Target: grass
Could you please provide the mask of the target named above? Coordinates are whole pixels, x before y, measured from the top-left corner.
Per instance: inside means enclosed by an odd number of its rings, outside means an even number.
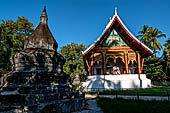
[[[168,94],[168,87],[170,90],[170,87],[168,86],[153,86],[155,87],[144,89],[135,89],[119,90],[112,90],[100,91],[99,94],[102,95],[117,95],[115,94],[120,95],[136,95],[138,94],[140,96],[167,96]],[[97,92],[86,92],[86,94],[97,94]]]
[[[170,102],[168,101],[153,101],[155,100],[151,101],[137,100],[128,99],[130,100],[120,99],[122,98],[115,99],[101,98],[97,98],[96,100],[99,106],[100,106],[104,113],[170,113]]]
[[[85,94],[93,95],[97,95],[99,93],[96,91],[88,91],[90,92],[85,92]]]

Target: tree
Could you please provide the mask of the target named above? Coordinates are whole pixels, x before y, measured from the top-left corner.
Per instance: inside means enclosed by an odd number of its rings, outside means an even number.
[[[165,43],[165,48],[163,54],[164,54],[164,58],[166,65],[165,69],[166,67],[166,72],[169,77],[170,75],[170,36],[169,38]]]
[[[145,25],[140,29],[142,30],[138,32],[139,35],[135,37],[140,38],[142,38],[139,40],[147,46],[149,46],[149,37],[147,37],[147,35],[149,27],[146,25]]]
[[[15,54],[15,53],[21,51],[23,49],[23,45],[24,41],[28,36],[28,35],[32,33],[34,29],[33,26],[33,24],[28,21],[29,20],[24,17],[17,17],[19,18],[15,21],[9,20],[2,20],[2,21],[0,25],[0,74],[9,72],[10,71],[12,66],[9,60],[11,58],[9,57]]]
[[[159,58],[151,57],[153,58],[146,58],[144,62],[143,73],[147,75],[147,77],[153,80],[160,80],[165,77],[166,77],[166,75],[164,71],[163,70],[164,66],[163,68],[163,60]]]
[[[156,53],[157,51],[155,50],[159,50],[163,49],[161,44],[160,43],[157,39],[157,38],[166,37],[166,35],[164,34],[156,28],[154,28],[150,27],[148,30],[148,35],[150,38],[150,48],[153,49],[154,54],[155,52],[155,56],[156,58]]]
[[[85,48],[86,47],[82,44],[80,44],[78,45],[77,43],[73,43],[73,41],[71,44],[67,44],[66,46],[61,47],[61,48],[60,52],[62,56],[66,59],[66,63],[64,65],[64,72],[72,77],[73,80],[77,72],[79,73],[81,81],[84,80],[85,80],[86,76],[87,76],[87,72],[85,70],[84,63],[83,59],[82,52]]]
[[[156,58],[156,56],[157,50],[161,50],[162,49],[162,45],[160,43],[157,39],[158,38],[166,37],[166,35],[164,34],[156,28],[149,27],[145,25],[144,25],[141,30],[142,31],[137,32],[141,35],[136,36],[139,37],[137,38],[141,37],[141,41],[150,48],[152,49],[155,55]]]

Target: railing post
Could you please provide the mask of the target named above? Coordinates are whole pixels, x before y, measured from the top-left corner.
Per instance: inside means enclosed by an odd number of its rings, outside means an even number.
[[[168,101],[169,99],[169,87],[168,89]]]
[[[118,98],[117,91],[116,89],[116,100]]]
[[[97,97],[99,97],[99,89],[98,87],[97,93]]]
[[[126,95],[128,95],[128,88],[126,91]]]
[[[137,90],[137,98],[139,101],[139,92]]]

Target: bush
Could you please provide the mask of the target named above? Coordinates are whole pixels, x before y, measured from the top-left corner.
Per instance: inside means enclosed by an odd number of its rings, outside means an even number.
[[[145,59],[143,70],[143,73],[147,75],[147,77],[154,81],[161,81],[167,77],[164,71],[163,70],[163,63],[164,63],[162,59],[155,57],[157,58],[149,58]]]

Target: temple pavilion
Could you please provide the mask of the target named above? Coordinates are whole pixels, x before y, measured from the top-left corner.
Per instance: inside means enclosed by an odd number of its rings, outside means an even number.
[[[115,7],[115,14],[107,25],[100,37],[91,45],[83,52],[83,55],[86,68],[87,71],[90,76],[88,78],[91,80],[90,77],[91,76],[99,78],[100,78],[103,74],[105,79],[108,77],[112,77],[108,79],[112,81],[113,80],[113,76],[120,80],[121,82],[124,77],[124,76],[129,77],[126,79],[132,78],[134,80],[135,78],[136,80],[135,75],[139,81],[139,75],[143,77],[148,80],[150,80],[146,78],[146,75],[142,74],[144,59],[152,55],[153,53],[151,49],[150,49],[137,39],[127,28],[120,18],[117,13],[117,9]],[[151,86],[150,82],[149,85],[147,84],[146,86]],[[115,75],[119,75],[119,77],[117,76]],[[126,88],[130,88],[132,87],[128,87]],[[120,88],[122,88],[121,85]]]

